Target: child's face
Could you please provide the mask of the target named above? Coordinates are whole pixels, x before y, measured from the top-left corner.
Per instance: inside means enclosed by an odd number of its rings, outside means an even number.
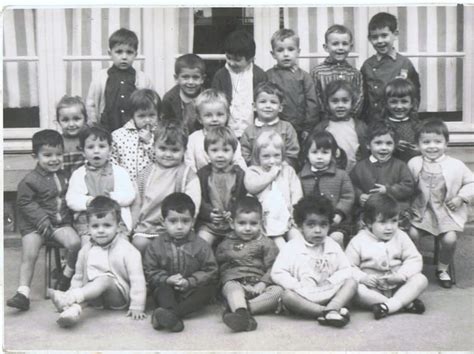
[[[269,144],[268,146],[264,147],[260,150],[259,157],[260,165],[265,171],[269,171],[272,166],[280,166],[283,161],[282,149],[274,146],[273,144]]]
[[[323,244],[328,233],[330,225],[330,222],[327,216],[313,213],[309,214],[300,226],[300,229],[304,237],[307,242],[317,246]]]
[[[104,246],[108,244],[116,237],[118,229],[118,223],[115,215],[111,211],[104,216],[100,218],[96,215],[90,215],[88,221],[88,225],[90,234],[92,239],[100,246]]]
[[[105,165],[108,161],[110,156],[111,148],[107,140],[101,140],[94,135],[90,135],[85,139],[83,152],[86,160],[91,166],[96,167],[101,167]]]
[[[246,59],[244,56],[237,56],[232,54],[226,53],[226,61],[229,66],[233,72],[238,73],[242,72],[243,71],[248,68],[251,63],[253,58]]]
[[[411,97],[407,95],[402,97],[388,97],[386,104],[391,117],[392,118],[400,120],[408,116],[411,111],[413,107],[413,103]]]
[[[254,104],[254,107],[258,117],[262,122],[270,122],[277,118],[279,113],[282,112],[283,107],[280,100],[278,96],[274,94],[269,94],[265,92],[261,92],[257,97]]]
[[[39,150],[38,153],[33,155],[36,160],[41,168],[46,171],[52,173],[56,172],[61,169],[63,161],[63,146],[56,146],[42,145]]]
[[[197,96],[200,92],[201,87],[204,82],[204,76],[198,68],[182,68],[179,74],[175,75],[175,79],[181,90],[186,96],[193,98]]]
[[[382,135],[374,137],[370,142],[369,147],[371,153],[379,162],[383,162],[388,161],[391,157],[395,148],[395,143],[393,138],[389,133]]]
[[[398,34],[398,30],[392,32],[386,25],[386,27],[369,31],[369,40],[378,54],[383,55],[389,53],[392,48],[394,43],[397,38]]]
[[[386,242],[390,240],[394,235],[398,228],[398,215],[391,218],[384,218],[380,213],[374,222],[370,225],[368,225],[369,230],[375,235],[378,240]]]
[[[252,212],[248,213],[241,212],[236,215],[231,224],[232,229],[237,237],[244,241],[248,241],[254,239],[260,235],[261,231],[262,223],[260,214],[256,212]]]
[[[318,148],[314,142],[313,142],[308,152],[308,159],[312,167],[316,168],[317,169],[325,169],[330,164],[332,156],[332,152],[331,149],[323,148]]]
[[[86,120],[82,110],[81,106],[77,105],[71,105],[73,106],[64,107],[59,110],[58,115],[58,122],[63,132],[63,136],[68,137],[77,137],[84,126]]]
[[[176,211],[170,210],[167,216],[164,220],[164,226],[166,230],[170,237],[177,240],[186,238],[190,232],[193,226],[194,222],[194,217],[190,214],[189,209],[181,213]]]
[[[226,125],[228,118],[228,113],[225,106],[219,102],[207,102],[209,103],[202,104],[199,108],[199,120],[203,127],[205,131],[209,130],[214,127],[223,127]]]
[[[424,157],[430,160],[435,160],[444,155],[447,148],[447,142],[443,134],[431,133],[421,133],[418,142],[418,144],[420,151]]]
[[[274,46],[272,49],[271,53],[273,57],[277,62],[277,66],[284,68],[290,68],[296,65],[297,59],[300,53],[300,49],[293,38],[286,38],[282,41],[276,41]]]
[[[135,125],[138,130],[143,129],[147,129],[151,131],[157,124],[158,122],[158,115],[156,110],[152,108],[145,110],[140,109],[133,113],[133,118]]]
[[[131,67],[137,55],[137,51],[132,47],[126,44],[118,44],[108,51],[111,58],[114,66],[121,70],[126,70]]]
[[[177,144],[168,144],[162,141],[157,141],[154,145],[155,158],[157,163],[161,166],[165,168],[169,168],[177,166],[182,163],[185,151],[184,147],[180,144],[176,143]]]
[[[214,169],[221,170],[226,170],[232,163],[234,155],[234,150],[230,144],[226,144],[222,141],[217,141],[217,142],[208,146],[207,153],[209,157],[210,161]]]
[[[347,57],[349,53],[352,48],[352,42],[349,33],[336,33],[332,32],[328,36],[327,42],[322,46],[325,50],[334,61],[339,62],[343,62]]]
[[[352,96],[347,90],[341,89],[337,91],[332,95],[328,99],[328,107],[331,114],[331,119],[338,121],[347,119],[351,115],[352,109]]]

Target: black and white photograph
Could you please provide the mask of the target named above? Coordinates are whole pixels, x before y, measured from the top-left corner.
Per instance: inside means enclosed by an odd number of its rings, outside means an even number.
[[[3,196],[3,351],[8,352],[232,352],[438,351],[474,351],[474,65],[474,4],[464,3],[356,3],[268,4],[260,2],[253,4],[128,4],[4,6],[2,10]]]

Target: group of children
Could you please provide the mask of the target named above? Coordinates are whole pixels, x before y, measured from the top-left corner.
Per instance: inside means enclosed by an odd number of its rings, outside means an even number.
[[[144,319],[147,292],[156,303],[151,322],[156,330],[183,331],[183,317],[209,303],[219,288],[225,303],[223,322],[235,332],[256,330],[255,314],[285,311],[316,319],[320,324],[343,328],[350,320],[348,307],[351,301],[371,309],[376,320],[399,311],[422,314],[426,309],[419,297],[428,284],[422,272],[422,257],[417,249],[419,237],[425,233],[440,237],[441,249],[436,279],[447,289],[453,285],[448,270],[454,254],[457,232],[462,231],[467,218],[467,204],[474,193],[474,175],[462,162],[445,154],[450,136],[446,124],[437,119],[417,120],[420,91],[418,76],[410,61],[392,48],[398,34],[396,17],[380,12],[369,23],[369,39],[377,53],[365,62],[360,72],[346,62],[354,38],[345,26],[333,25],[326,32],[324,48],[330,56],[308,74],[298,67],[299,39],[291,29],[281,29],[271,37],[272,52],[277,64],[266,72],[254,64],[255,42],[247,32],[235,31],[225,41],[226,65],[215,74],[211,89],[204,89],[205,62],[195,54],[185,54],[175,61],[176,84],[161,100],[144,74],[131,67],[139,46],[135,33],[121,28],[109,38],[109,52],[114,65],[95,78],[85,104],[79,97],[64,96],[57,106],[57,119],[63,134],[47,129],[33,135],[33,154],[38,166],[19,183],[17,203],[23,250],[18,291],[6,305],[28,311],[30,286],[39,249],[45,240],[54,240],[66,248],[66,264],[50,297],[60,314],[57,322],[66,328],[78,322],[84,301],[99,307],[127,310],[132,319]]]

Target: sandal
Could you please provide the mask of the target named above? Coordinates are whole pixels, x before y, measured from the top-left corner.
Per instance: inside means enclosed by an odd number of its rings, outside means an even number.
[[[339,310],[334,310],[324,311],[322,316],[318,317],[317,320],[321,325],[326,326],[330,326],[338,328],[344,327],[350,320],[350,316],[349,312],[347,308],[342,308]]]
[[[372,306],[372,311],[375,319],[378,320],[387,317],[389,313],[389,310],[386,304],[384,303],[379,303]]]

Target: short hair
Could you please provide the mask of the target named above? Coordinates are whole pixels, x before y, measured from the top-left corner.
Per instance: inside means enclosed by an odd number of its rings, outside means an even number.
[[[328,104],[330,97],[340,90],[344,90],[350,94],[352,102],[352,106],[354,106],[357,100],[357,97],[359,93],[356,87],[351,83],[348,81],[339,79],[337,80],[331,81],[326,87],[325,92],[326,100],[325,104],[327,109],[328,108]]]
[[[191,197],[184,193],[176,192],[170,194],[163,200],[161,209],[162,217],[165,219],[168,215],[170,211],[174,211],[179,213],[183,213],[189,211],[190,215],[194,218],[195,210],[195,205]]]
[[[285,157],[285,146],[284,141],[280,134],[275,131],[271,130],[267,130],[262,132],[256,139],[253,147],[252,154],[252,162],[260,166],[260,159],[259,157],[261,150],[269,146],[273,146],[282,151],[282,159],[286,158]]]
[[[186,149],[188,141],[188,135],[183,125],[173,122],[161,122],[154,131],[154,143],[155,145],[160,142],[169,145],[175,145],[177,144],[183,147],[184,151]]]
[[[86,139],[91,136],[92,136],[102,141],[106,141],[110,146],[112,143],[112,137],[110,132],[102,126],[98,124],[96,124],[90,127],[85,127],[81,132],[79,135],[80,148],[84,149]]]
[[[299,48],[300,40],[299,36],[291,29],[290,29],[282,28],[284,29],[280,29],[273,34],[271,38],[271,42],[272,50],[275,46],[277,41],[283,41],[288,38],[289,38],[295,41],[297,47]]]
[[[114,200],[108,197],[104,196],[96,196],[89,204],[86,208],[86,213],[88,221],[91,216],[96,216],[99,218],[104,218],[107,214],[112,213],[116,220],[118,224],[121,219],[121,208],[119,204]]]
[[[243,213],[250,213],[254,212],[259,214],[261,218],[263,214],[263,209],[261,204],[257,198],[253,196],[245,196],[236,200],[236,201],[231,211],[231,214],[234,219],[238,214]]]
[[[229,112],[229,103],[224,93],[215,89],[210,88],[205,90],[198,95],[195,100],[195,105],[198,115],[202,106],[209,103],[221,103],[224,107],[228,114]]]
[[[77,96],[74,96],[64,95],[59,101],[56,106],[56,118],[58,122],[59,120],[59,114],[61,109],[70,107],[76,105],[80,107],[81,112],[84,117],[85,123],[87,120],[87,112],[84,101],[83,101],[81,97]]]
[[[120,28],[120,29],[112,33],[112,34],[109,38],[109,49],[112,50],[115,46],[120,45],[127,45],[131,47],[136,51],[138,50],[138,45],[139,41],[137,35],[132,31],[128,29],[124,28]]]
[[[332,159],[336,159],[337,151],[339,149],[338,145],[333,135],[329,132],[325,130],[322,131],[314,130],[306,139],[304,143],[304,157],[307,158],[309,151],[314,142],[317,149],[327,149],[331,150],[332,155]]]
[[[387,116],[387,102],[389,98],[394,97],[400,98],[408,95],[411,99],[412,104],[412,108],[408,115],[412,118],[415,118],[417,115],[418,104],[417,91],[415,87],[412,82],[408,79],[402,78],[396,78],[387,83],[384,89],[384,101],[385,105],[384,110],[384,116]]]
[[[397,20],[395,16],[389,13],[384,12],[380,12],[373,16],[370,20],[368,26],[369,35],[370,35],[370,31],[380,29],[384,29],[382,28],[388,27],[391,32],[395,32],[397,30],[398,24]]]
[[[150,89],[137,89],[131,94],[128,100],[128,108],[127,110],[131,117],[139,110],[145,110],[154,109],[157,113],[158,117],[161,112],[161,106],[162,102],[160,96],[154,90]]]
[[[388,194],[382,193],[374,193],[376,194],[371,194],[365,203],[363,208],[362,221],[367,225],[373,224],[376,220],[378,215],[382,215],[382,220],[390,219],[398,215],[400,211],[399,205],[395,198]]]
[[[334,216],[334,208],[331,201],[327,197],[323,196],[308,196],[301,198],[293,208],[293,218],[297,226],[302,226],[302,225],[309,215],[313,214],[325,216],[327,217],[329,222],[331,223]]]
[[[62,135],[58,131],[50,129],[45,129],[35,133],[32,137],[32,149],[34,154],[37,155],[43,146],[60,147],[64,149],[64,144]]]
[[[206,152],[211,144],[214,144],[218,142],[223,142],[224,145],[230,145],[235,153],[238,145],[238,140],[233,131],[228,127],[214,127],[207,133],[204,139],[204,147]]]
[[[255,57],[256,45],[253,36],[249,33],[243,30],[239,30],[231,33],[227,37],[224,42],[224,46],[223,47],[224,53],[241,57],[245,57],[246,61],[254,57]]]
[[[374,138],[387,134],[389,134],[393,139],[395,144],[397,144],[399,137],[397,132],[393,124],[388,121],[378,120],[369,125],[367,132],[367,144],[370,144]]]
[[[181,56],[176,59],[174,68],[176,76],[180,74],[182,69],[186,68],[191,69],[199,69],[199,70],[203,76],[206,72],[206,65],[203,59],[199,56],[195,54],[191,53],[189,54],[185,54]]]
[[[335,25],[330,26],[325,33],[325,41],[327,44],[329,36],[329,35],[333,33],[342,34],[348,34],[350,38],[351,44],[353,40],[353,35],[350,29],[347,27],[343,25],[337,24],[333,24]]]
[[[418,128],[415,132],[415,141],[419,143],[420,135],[424,133],[428,134],[431,133],[436,134],[443,135],[446,141],[449,142],[449,130],[445,122],[438,118],[429,118],[422,121]]]
[[[254,99],[255,103],[258,97],[261,93],[266,93],[272,95],[276,95],[281,103],[283,103],[284,97],[284,96],[283,92],[281,88],[278,84],[268,81],[263,81],[258,84],[254,90]]]

